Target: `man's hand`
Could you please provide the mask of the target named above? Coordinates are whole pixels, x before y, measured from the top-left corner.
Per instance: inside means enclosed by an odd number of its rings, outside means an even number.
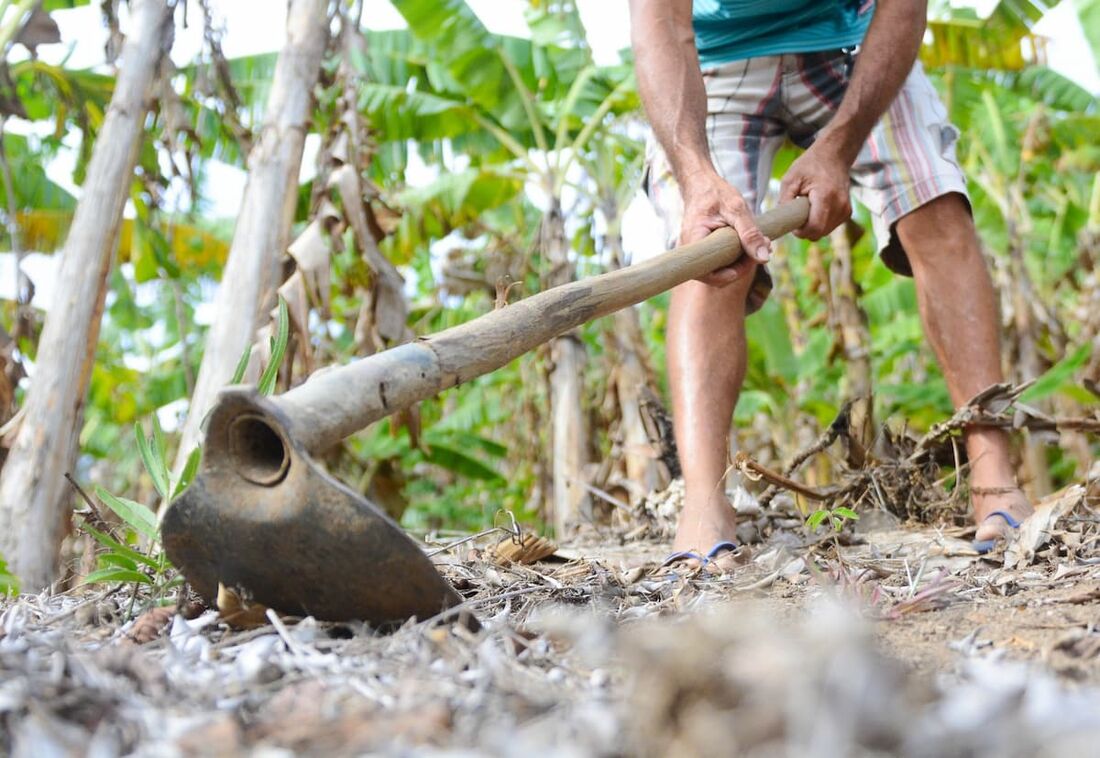
[[[771,252],[771,243],[757,227],[747,203],[738,191],[716,173],[708,174],[689,182],[683,188],[684,210],[680,239],[681,244],[688,244],[700,240],[716,229],[728,226],[733,228],[739,236],[745,254],[733,264],[716,270],[699,280],[712,286],[723,287],[737,281],[759,263],[768,262]]]
[[[809,150],[793,163],[782,183],[781,200],[786,201],[798,196],[807,196],[811,207],[807,223],[795,235],[815,240],[829,233],[850,216],[849,170],[878,120],[894,100],[913,67],[926,26],[927,0],[877,0],[873,17],[865,37],[851,78],[840,106]]]
[[[796,236],[814,241],[827,235],[851,216],[849,165],[834,151],[830,149],[819,140],[793,162],[781,183],[780,200],[785,202],[800,196],[806,196],[810,203],[809,217],[805,225],[794,232]]]

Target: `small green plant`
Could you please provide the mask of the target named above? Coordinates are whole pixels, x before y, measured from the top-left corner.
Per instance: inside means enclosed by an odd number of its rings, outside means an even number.
[[[156,512],[145,505],[111,493],[98,484],[94,490],[97,498],[123,522],[124,535],[118,537],[110,533],[106,525],[96,528],[86,518],[83,529],[106,549],[98,558],[98,568],[83,579],[86,584],[130,583],[150,586],[156,601],[163,599],[168,590],[182,583],[182,578],[176,575],[160,544]],[[135,434],[143,464],[164,504],[179,495],[193,479],[198,467],[200,452],[198,447],[190,454],[178,480],[174,481],[167,463],[167,447],[162,428],[154,414],[151,435],[147,438],[140,424],[135,425]]]
[[[10,572],[4,559],[0,556],[0,596],[7,596],[19,594],[19,579]]]
[[[257,385],[257,390],[259,394],[267,396],[273,394],[278,374],[278,370],[282,363],[289,340],[289,316],[288,309],[285,299],[280,296],[278,302],[278,310],[276,324],[276,333],[270,339],[271,359],[263,372]],[[241,383],[247,370],[252,352],[252,343],[245,346],[229,384],[234,385]]]
[[[155,602],[163,600],[168,591],[182,583],[164,552],[160,542],[157,514],[184,491],[196,475],[201,458],[201,447],[197,446],[189,454],[178,479],[174,479],[168,463],[167,445],[162,427],[154,413],[152,420],[152,434],[147,437],[140,423],[135,424],[135,435],[143,465],[160,497],[159,507],[155,510],[135,501],[114,495],[98,484],[94,489],[97,498],[123,522],[124,533],[120,538],[110,532],[110,527],[100,522],[95,525],[86,517],[81,527],[106,549],[98,557],[98,568],[83,579],[85,584],[131,583],[150,586]],[[271,359],[261,376],[257,389],[262,395],[272,394],[289,339],[289,318],[286,302],[280,296],[276,332],[271,341]],[[250,345],[241,357],[231,383],[239,383],[243,377],[251,352]],[[5,566],[0,561],[0,592],[4,591]]]
[[[257,386],[258,393],[265,396],[273,394],[278,376],[278,372],[283,360],[289,339],[289,321],[288,308],[285,300],[280,295],[278,303],[278,311],[275,335],[271,336],[271,359],[262,374]],[[243,359],[247,365],[247,357]]]
[[[822,507],[810,514],[806,520],[806,527],[812,531],[816,531],[827,519],[835,531],[839,533],[847,522],[860,520],[858,514],[850,508],[841,506],[836,508],[830,509]]]

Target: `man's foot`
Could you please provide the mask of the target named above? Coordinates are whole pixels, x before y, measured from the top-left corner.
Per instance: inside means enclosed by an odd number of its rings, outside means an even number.
[[[982,543],[1010,538],[1014,529],[1013,521],[1017,524],[1035,512],[1023,491],[1016,485],[981,486],[972,484],[970,491],[977,530],[975,536],[975,543]]]
[[[1007,434],[1003,429],[979,428],[967,431],[967,451],[971,466],[969,481],[971,499],[977,531],[975,537],[976,544],[1009,538],[1014,529],[1008,518],[997,513],[1005,514],[1018,524],[1034,512],[1025,494],[1016,483],[1014,468],[1011,461],[1011,444]]]
[[[673,553],[682,551],[705,555],[722,542],[736,542],[736,511],[723,493],[705,500],[686,499],[681,515],[673,547]],[[707,565],[721,572],[729,570],[735,565],[733,550],[726,549],[709,559]],[[683,561],[690,566],[697,566],[699,561],[688,557]]]

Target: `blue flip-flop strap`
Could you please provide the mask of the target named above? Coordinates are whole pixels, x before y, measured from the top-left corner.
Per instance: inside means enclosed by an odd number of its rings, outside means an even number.
[[[1017,520],[1008,512],[1000,510],[996,510],[987,515],[983,520],[983,523],[987,521],[994,516],[998,516],[1004,519],[1009,526],[1014,529],[1019,528],[1021,524],[1021,522]]]
[[[705,555],[708,560],[713,559],[723,552],[732,552],[737,550],[737,546],[736,543],[729,541],[720,541],[713,546]]]
[[[987,540],[975,541],[972,542],[972,548],[980,555],[984,555],[990,552],[995,548],[997,543],[1000,540],[992,539]]]
[[[671,554],[662,562],[661,567],[667,566],[677,561],[690,559],[698,561],[701,565],[706,562],[707,559],[695,552],[691,551],[679,551]]]
[[[1022,524],[1009,513],[1001,510],[996,510],[987,515],[983,520],[983,524],[994,517],[1000,517],[1013,529],[1018,529]],[[989,539],[987,540],[976,540],[972,543],[972,547],[980,554],[985,554],[991,552],[1000,540],[998,539]]]

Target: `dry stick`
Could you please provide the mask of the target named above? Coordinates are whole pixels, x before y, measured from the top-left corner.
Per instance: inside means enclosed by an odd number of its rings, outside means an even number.
[[[0,474],[0,549],[27,589],[46,587],[56,575],[62,535],[62,518],[65,507],[63,473],[75,458],[90,374],[94,361],[112,256],[118,245],[119,231],[146,125],[156,67],[167,53],[172,29],[172,7],[164,0],[146,0],[131,5],[131,27],[126,38],[122,65],[87,168],[87,175],[60,258],[56,279],[58,292],[44,323],[36,356],[36,376],[45,380],[33,382],[26,395],[26,415]]]
[[[49,627],[76,614],[82,608],[101,602],[122,588],[122,584],[114,587],[106,589],[94,596],[75,603],[67,609],[47,617],[40,619],[36,622],[40,627]]]
[[[756,462],[743,452],[738,452],[735,457],[735,464],[740,471],[750,479],[762,479],[772,484],[800,494],[809,499],[820,501],[831,500],[843,490],[832,489],[825,491],[816,490],[801,484]]]
[[[1075,431],[1100,433],[1100,417],[1043,417],[1027,416],[1022,422],[1004,413],[991,413],[980,407],[983,402],[998,399],[1007,400],[1006,410],[1013,407],[1014,402],[1032,383],[1013,386],[1005,384],[995,385],[980,393],[949,419],[932,427],[918,442],[915,450],[901,463],[903,467],[918,465],[929,456],[934,445],[946,439],[955,439],[949,435],[970,426],[987,426],[1016,429],[1021,428],[1037,431]],[[844,486],[827,490],[814,490],[789,478],[789,474],[811,456],[825,449],[839,434],[839,417],[818,440],[793,460],[785,475],[771,470],[742,453],[737,453],[735,464],[751,478],[768,480],[770,486],[760,498],[761,505],[767,505],[777,492],[776,487],[791,490],[813,500],[824,501],[838,499],[865,487],[869,481],[878,488],[871,469],[865,469],[859,472]]]
[[[613,506],[628,512],[632,511],[631,507],[627,503],[604,490],[586,482],[578,480],[572,479],[570,481],[581,485],[584,489],[600,498]]]
[[[444,621],[468,611],[477,606],[492,601],[501,601],[528,594],[536,591],[549,589],[543,585],[518,589],[500,594],[470,599],[443,611],[423,621],[421,625],[426,626]]]
[[[1011,429],[1026,428],[1030,431],[1077,431],[1089,433],[1100,433],[1100,418],[1086,417],[1055,417],[1045,418],[1029,417],[1019,425],[1013,419],[1002,416],[992,416],[984,413],[976,416],[970,421],[968,425],[998,427]]]
[[[783,472],[783,476],[788,478],[792,475],[809,459],[827,449],[840,435],[840,422],[842,417],[846,418],[846,414],[842,412],[830,426],[817,440],[804,450],[797,454]],[[782,485],[771,483],[758,500],[760,507],[767,507],[778,493]]]
[[[473,534],[464,537],[446,544],[425,554],[430,558],[466,543],[484,536],[500,531],[510,534],[514,534],[506,529],[499,527],[492,527],[492,528]]]
[[[91,509],[98,514],[98,508],[86,492],[75,480],[70,473],[66,472],[63,476]]]
[[[121,541],[115,535],[112,527],[103,517],[100,507],[95,502],[71,475],[67,471],[63,476],[89,507],[91,511],[91,518],[81,512],[80,514],[84,519],[85,523],[90,525],[94,521],[94,527],[105,533],[108,536],[116,541]]]

